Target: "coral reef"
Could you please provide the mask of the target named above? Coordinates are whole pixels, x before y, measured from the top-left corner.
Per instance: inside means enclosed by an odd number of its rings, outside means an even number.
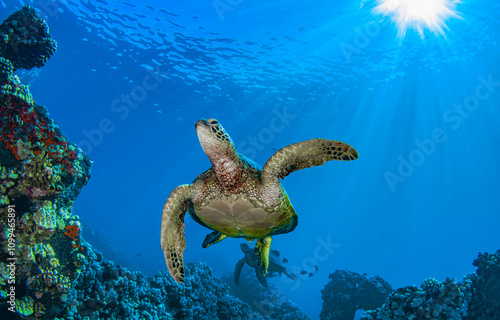
[[[0,254],[0,304],[2,315],[37,318],[51,319],[62,310],[72,284],[78,276],[85,259],[84,253],[79,245],[80,238],[76,236],[70,237],[66,233],[68,227],[80,229],[79,218],[71,213],[72,204],[90,176],[91,161],[75,144],[71,143],[48,116],[46,109],[34,102],[29,90],[12,71],[18,68],[29,68],[43,65],[55,50],[55,42],[49,37],[46,25],[29,6],[13,14],[0,25],[0,32],[3,40],[0,45],[0,112],[1,124],[0,147],[0,236],[2,243]]]
[[[45,21],[38,16],[34,8],[25,5],[22,9],[9,16],[0,26],[0,56],[10,61],[14,69],[30,69],[34,67],[42,67],[54,53],[57,47],[55,40],[49,34],[49,29]]]
[[[263,319],[275,319],[279,320],[296,319],[310,319],[300,308],[286,298],[282,292],[277,289],[273,284],[267,287],[263,287],[255,275],[255,270],[247,267],[242,269],[239,277],[240,281],[238,286],[234,281],[234,276],[232,272],[226,273],[221,280],[228,284],[231,289],[232,294],[246,303],[252,308],[254,312],[261,315]]]
[[[366,274],[362,275],[350,271],[342,270],[337,270],[328,276],[330,280],[322,291],[323,307],[320,315],[320,319],[325,320],[335,320],[354,319],[356,310],[361,309],[366,310],[381,307],[388,295],[392,292],[392,288],[390,284],[378,276],[370,278],[366,277]]]
[[[477,267],[476,273],[470,275],[469,278],[472,282],[473,288],[472,298],[469,304],[468,316],[463,319],[472,320],[500,319],[500,299],[498,298],[500,295],[500,249],[495,253],[490,254],[486,253],[480,253],[477,259],[474,260],[473,265]]]
[[[451,319],[460,320],[467,312],[467,302],[470,298],[468,291],[460,284],[455,283],[452,279],[448,278],[443,282],[431,278],[422,282],[421,287],[411,286],[404,287],[398,289],[389,296],[383,307],[375,312],[370,311],[361,318],[366,320],[383,319]]]
[[[12,63],[8,60],[0,56],[0,82],[3,83],[11,77],[12,77],[13,73],[13,68]]]
[[[211,269],[204,263],[191,263],[187,265],[184,285],[179,285],[166,273],[162,272],[149,279],[138,272],[131,272],[108,261],[103,261],[102,255],[86,245],[88,263],[83,268],[82,272],[70,294],[71,301],[57,319],[88,319],[203,319],[265,319],[254,313],[248,305],[229,294],[229,287],[213,276]]]
[[[200,318],[209,319],[261,319],[258,314],[255,314],[248,305],[237,299],[229,293],[229,287],[213,276],[210,268],[205,263],[191,263],[187,265],[185,282],[181,285],[177,284],[167,273],[158,273],[151,281],[151,286],[159,291],[164,298],[164,300],[175,319],[196,319]]]
[[[108,261],[103,261],[102,254],[92,249],[88,244],[84,246],[87,256],[86,262],[82,269],[79,277],[69,294],[68,302],[64,310],[59,314],[57,319],[158,319],[173,319],[166,309],[164,299],[158,291],[152,288],[147,278],[138,272],[131,272]]]
[[[473,263],[478,268],[476,272],[465,277],[462,281],[457,283],[449,277],[443,282],[431,278],[423,281],[420,287],[409,286],[398,289],[389,296],[382,307],[376,310],[367,312],[361,319],[366,320],[415,320],[419,319],[448,320],[477,320],[500,319],[500,303],[498,299],[500,292],[500,250],[493,254],[482,253]]]

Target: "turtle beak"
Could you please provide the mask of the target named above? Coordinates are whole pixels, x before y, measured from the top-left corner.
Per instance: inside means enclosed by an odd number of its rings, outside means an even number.
[[[201,119],[197,121],[195,125],[195,129],[197,133],[199,138],[200,138],[200,134],[203,135],[210,135],[211,133],[210,126],[206,120],[207,119]]]
[[[206,119],[201,119],[197,121],[195,125],[195,129],[199,128],[197,127],[201,125],[206,125],[204,126],[208,125]]]
[[[216,146],[216,141],[214,137],[213,138],[213,133],[210,129],[210,127],[205,119],[200,119],[202,120],[197,121],[195,125],[195,129],[200,143],[204,151],[210,159],[210,153],[211,152],[207,153],[210,149],[212,149],[215,144]]]

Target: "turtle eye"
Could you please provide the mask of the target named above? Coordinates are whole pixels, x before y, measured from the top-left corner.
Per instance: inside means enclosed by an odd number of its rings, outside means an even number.
[[[207,122],[210,126],[214,127],[218,125],[219,124],[217,120],[215,119],[208,119]]]

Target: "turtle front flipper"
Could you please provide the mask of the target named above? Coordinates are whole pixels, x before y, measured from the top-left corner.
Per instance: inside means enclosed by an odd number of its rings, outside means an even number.
[[[279,184],[279,178],[282,179],[292,172],[314,166],[319,166],[328,161],[335,160],[341,160],[348,161],[357,159],[358,155],[357,151],[346,143],[333,140],[315,139],[292,144],[279,150],[272,155],[265,164],[263,168],[261,177],[264,190],[264,195],[267,191],[273,191],[273,185],[278,192]],[[265,189],[272,188],[270,190]]]
[[[268,236],[261,239],[258,239],[256,243],[255,249],[254,249],[257,256],[257,265],[261,274],[264,276],[266,275],[269,263],[269,260],[270,248],[272,241],[272,236]]]
[[[245,258],[239,260],[236,265],[235,267],[234,274],[234,281],[236,285],[239,285],[239,280],[242,269],[245,263]]]
[[[186,211],[189,205],[189,201],[192,197],[193,189],[190,185],[181,185],[174,189],[168,198],[163,208],[161,228],[161,245],[165,258],[167,266],[171,275],[176,282],[182,283],[184,279],[184,275],[183,252],[186,247],[184,231],[184,219]]]
[[[202,248],[206,248],[221,241],[226,238],[228,236],[217,231],[214,231],[209,234],[206,237],[202,244]]]

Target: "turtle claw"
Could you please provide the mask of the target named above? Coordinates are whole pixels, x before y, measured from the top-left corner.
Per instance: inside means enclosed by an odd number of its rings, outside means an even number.
[[[267,237],[260,239],[258,239],[254,250],[257,256],[257,263],[261,274],[264,276],[266,275],[269,263],[269,261],[270,247],[272,242],[272,238],[271,236],[267,236]]]

